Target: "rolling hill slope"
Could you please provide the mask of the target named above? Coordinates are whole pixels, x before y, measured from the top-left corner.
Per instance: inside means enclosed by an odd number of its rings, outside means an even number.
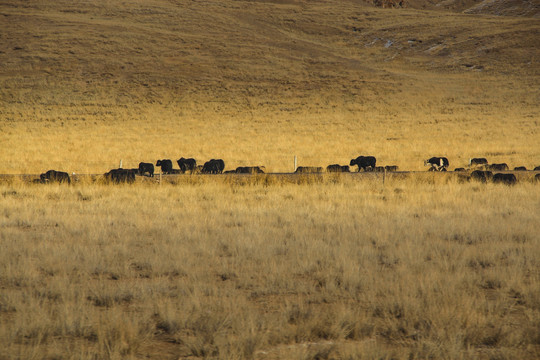
[[[29,4],[6,0],[0,7],[0,65],[0,121],[13,127],[4,156],[16,157],[13,146],[28,129],[18,125],[37,121],[50,127],[84,124],[92,137],[106,139],[110,130],[99,131],[98,126],[120,124],[144,124],[145,133],[152,139],[166,139],[159,132],[182,122],[181,131],[189,131],[202,145],[194,152],[206,156],[205,139],[196,137],[229,118],[227,126],[215,130],[224,134],[256,139],[272,134],[288,136],[292,133],[279,121],[293,123],[299,136],[314,131],[317,135],[308,137],[305,147],[328,132],[351,143],[369,128],[382,123],[386,129],[379,138],[386,139],[406,124],[413,126],[439,121],[484,119],[485,123],[470,126],[482,131],[491,123],[509,115],[517,122],[538,119],[539,48],[540,26],[536,18],[495,17],[461,14],[450,11],[426,11],[413,8],[381,9],[361,1],[203,1],[43,1]],[[128,135],[119,134],[116,143],[130,142],[140,129],[132,129]],[[420,136],[438,132],[421,126],[413,131]],[[64,128],[52,133],[62,133],[64,138],[81,132],[74,128],[71,132]],[[328,116],[340,118],[324,125],[321,119]],[[218,142],[213,144],[224,151],[229,145]],[[525,131],[537,133],[538,125]],[[170,140],[166,146],[182,146]],[[163,124],[158,132],[153,124]]]

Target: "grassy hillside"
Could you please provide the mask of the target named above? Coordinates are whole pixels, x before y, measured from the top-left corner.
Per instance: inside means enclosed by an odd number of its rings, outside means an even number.
[[[43,1],[26,4],[5,0],[0,7],[0,35],[3,46],[0,52],[0,124],[4,139],[0,145],[2,172],[39,172],[46,168],[98,172],[116,164],[122,158],[130,164],[166,157],[194,156],[201,159],[222,156],[230,165],[264,163],[271,170],[289,170],[292,156],[297,154],[304,165],[344,162],[361,153],[372,153],[386,163],[397,163],[403,168],[420,169],[424,156],[446,154],[457,167],[471,156],[485,155],[492,160],[531,167],[540,161],[540,150],[535,145],[539,130],[538,43],[540,25],[537,19],[467,15],[451,12],[408,9],[380,9],[359,1],[292,1],[258,2],[228,1],[193,2],[157,1]]]

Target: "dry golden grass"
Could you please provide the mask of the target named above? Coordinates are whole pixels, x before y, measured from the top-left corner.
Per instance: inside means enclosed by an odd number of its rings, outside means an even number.
[[[131,186],[109,186],[84,180],[70,186],[34,185],[13,178],[0,184],[0,359],[124,359],[128,358],[303,359],[536,359],[540,357],[540,207],[539,185],[526,180],[513,187],[464,183],[440,173],[410,178],[387,178],[386,182],[367,176],[270,177],[185,176],[160,186],[148,180]],[[226,168],[264,164],[269,172],[291,172],[294,154],[305,167],[344,163],[359,155],[375,155],[381,165],[398,165],[405,170],[424,170],[422,160],[431,156],[448,156],[452,168],[464,166],[472,156],[529,168],[540,165],[539,23],[537,18],[497,17],[417,9],[469,9],[480,1],[410,1],[412,8],[388,11],[371,7],[364,1],[280,1],[50,0],[26,2],[5,0],[0,6],[0,174],[38,174],[48,169],[100,174],[122,163],[127,168],[164,158],[225,159]]]
[[[452,167],[462,167],[470,157],[485,156],[491,161],[530,167],[540,165],[539,128],[539,22],[533,18],[491,17],[409,9],[391,10],[372,8],[361,2],[242,2],[234,1],[184,2],[124,1],[44,1],[23,6],[17,1],[6,1],[1,8],[0,32],[5,48],[0,54],[0,132],[0,161],[3,173],[38,173],[51,168],[79,173],[102,173],[118,164],[122,158],[126,167],[163,158],[194,157],[201,161],[217,157],[225,159],[228,168],[244,165],[263,164],[271,171],[291,171],[293,155],[298,155],[300,165],[324,166],[333,163],[344,163],[361,154],[375,155],[382,164],[398,164],[402,169],[420,170],[425,156],[448,156]]]
[[[364,358],[535,359],[540,353],[540,237],[538,233],[540,195],[535,184],[523,182],[515,187],[407,179],[388,179],[384,182],[336,176],[305,184],[291,184],[287,182],[230,184],[225,177],[207,177],[203,183],[120,186],[89,184],[66,186],[29,185],[18,181],[0,185],[0,289],[0,359],[74,358],[78,359],[163,358],[348,359]]]

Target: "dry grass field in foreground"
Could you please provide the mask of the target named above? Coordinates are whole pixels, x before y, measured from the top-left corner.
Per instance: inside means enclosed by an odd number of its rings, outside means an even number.
[[[171,185],[138,184],[131,186],[105,186],[97,184],[55,185],[31,185],[16,181],[0,184],[0,359],[176,359],[180,358],[251,359],[537,359],[540,355],[540,193],[536,184],[524,181],[515,186],[406,179],[378,182],[339,177],[307,178],[304,184],[249,182],[234,185],[218,177],[207,177],[205,181]]]

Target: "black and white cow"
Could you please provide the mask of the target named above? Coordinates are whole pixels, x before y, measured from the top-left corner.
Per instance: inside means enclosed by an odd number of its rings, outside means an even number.
[[[375,169],[376,165],[376,158],[373,156],[360,156],[350,161],[350,166],[358,165],[358,171],[359,173],[361,169],[364,169],[364,171],[372,171]]]
[[[429,165],[430,167],[429,171],[446,171],[448,166],[449,166],[449,162],[447,158],[445,157],[432,157],[429,159],[424,161],[425,166]]]

